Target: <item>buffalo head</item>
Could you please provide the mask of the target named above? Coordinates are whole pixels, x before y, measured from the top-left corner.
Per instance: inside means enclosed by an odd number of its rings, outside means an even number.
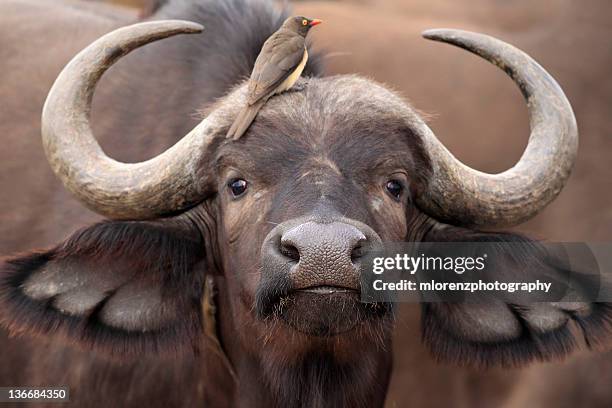
[[[200,25],[179,21],[155,21],[122,28],[104,36],[76,56],[59,76],[45,103],[42,126],[45,151],[55,173],[86,206],[112,220],[79,231],[58,247],[7,261],[0,284],[0,321],[12,330],[47,334],[57,331],[88,345],[116,352],[174,349],[187,345],[197,348],[203,328],[202,305],[205,276],[212,276],[217,285],[219,329],[224,346],[251,355],[267,355],[266,364],[324,352],[349,365],[360,350],[388,347],[392,308],[385,304],[366,304],[359,301],[360,261],[366,253],[386,241],[508,239],[508,235],[477,233],[476,227],[517,225],[533,216],[555,198],[569,177],[579,141],[572,109],[557,83],[529,56],[509,45],[487,36],[456,30],[428,30],[424,37],[460,46],[494,63],[510,75],[524,93],[529,109],[531,132],[526,150],[516,166],[498,175],[486,174],[465,166],[446,150],[418,114],[396,92],[356,75],[302,79],[299,90],[285,92],[269,100],[247,133],[239,142],[227,141],[224,136],[245,99],[245,85],[240,85],[209,108],[202,122],[165,153],[142,163],[120,163],[106,156],[94,138],[88,120],[96,81],[117,59],[141,45],[176,34],[200,32]],[[586,302],[573,306],[551,305],[522,314],[503,303],[483,310],[471,305],[424,307],[427,339],[436,351],[453,359],[452,345],[485,354],[493,360],[510,363],[569,351],[569,345],[549,335],[565,328],[570,319],[579,319],[587,332],[593,331],[604,310]],[[529,350],[522,357],[512,348],[519,344]],[[440,338],[433,339],[431,326],[437,328]],[[545,341],[554,342],[549,353]]]

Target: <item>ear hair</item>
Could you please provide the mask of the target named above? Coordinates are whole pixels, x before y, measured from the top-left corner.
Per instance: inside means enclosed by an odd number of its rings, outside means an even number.
[[[612,336],[612,304],[585,300],[580,302],[542,302],[523,305],[505,303],[501,300],[494,299],[489,303],[422,303],[422,338],[436,359],[463,365],[489,366],[498,365],[507,367],[519,366],[535,360],[543,361],[566,356],[578,346],[576,334],[581,334],[588,348],[598,347],[607,343]],[[536,256],[537,243],[522,235],[507,233],[489,233],[438,224],[426,235],[424,242],[516,242],[526,244],[517,246],[523,250],[520,254],[513,254],[519,265],[528,265]],[[561,272],[553,265],[549,265],[547,272],[552,274]]]
[[[450,324],[445,314],[456,305],[441,303],[424,303],[422,307],[422,339],[437,360],[456,364],[483,367],[497,366],[508,367],[518,367],[534,361],[546,361],[567,356],[578,347],[575,330],[571,327],[570,322],[576,323],[589,349],[603,346],[612,333],[612,306],[608,303],[594,303],[590,305],[588,315],[584,316],[569,310],[557,309],[566,315],[565,323],[557,329],[550,331],[542,331],[532,326],[528,316],[531,309],[517,305],[507,304],[508,311],[513,315],[521,329],[519,336],[501,341],[482,342],[464,339],[451,329],[456,324]]]
[[[204,247],[199,230],[180,217],[173,219],[148,222],[104,222],[78,231],[62,244],[48,251],[39,251],[7,260],[0,264],[0,324],[14,334],[28,334],[36,336],[58,335],[80,345],[116,354],[169,351],[174,352],[188,348],[197,351],[202,328],[201,317],[201,300],[204,283]]]

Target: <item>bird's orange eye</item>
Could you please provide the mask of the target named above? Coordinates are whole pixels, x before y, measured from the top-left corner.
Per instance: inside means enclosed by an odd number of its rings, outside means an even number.
[[[306,26],[308,23],[308,21],[304,19],[303,21],[302,19],[302,25]]]

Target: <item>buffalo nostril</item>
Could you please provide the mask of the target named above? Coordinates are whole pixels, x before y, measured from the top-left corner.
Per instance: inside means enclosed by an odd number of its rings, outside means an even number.
[[[289,243],[281,243],[280,246],[280,250],[281,254],[290,259],[296,262],[299,262],[300,256],[298,249],[293,245]]]
[[[357,262],[360,258],[364,256],[366,252],[366,250],[363,245],[363,241],[361,241],[352,249],[351,254],[351,261],[353,264]]]

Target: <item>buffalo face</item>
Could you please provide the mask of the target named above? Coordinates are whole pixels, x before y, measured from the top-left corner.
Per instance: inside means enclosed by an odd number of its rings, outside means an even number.
[[[243,141],[220,147],[216,160],[218,200],[223,269],[236,277],[234,292],[240,293],[245,314],[254,309],[258,319],[274,324],[278,320],[293,330],[309,335],[324,336],[352,330],[364,320],[382,318],[390,309],[382,305],[359,303],[361,259],[383,241],[401,241],[405,239],[410,219],[416,213],[411,197],[421,186],[429,166],[421,148],[404,119],[381,113],[379,102],[389,91],[367,81],[356,78],[331,78],[302,84],[304,91],[282,95],[269,102]],[[350,96],[351,102],[341,102],[338,95]],[[350,114],[358,108],[361,113],[358,117]],[[286,109],[291,106],[301,106],[298,110]]]

